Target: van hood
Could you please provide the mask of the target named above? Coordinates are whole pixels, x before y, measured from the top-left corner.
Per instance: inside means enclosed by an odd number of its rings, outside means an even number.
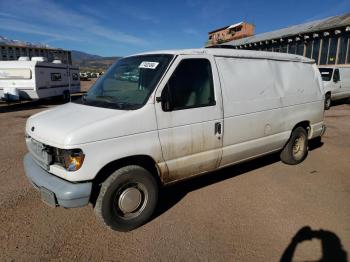
[[[130,126],[135,133],[142,131],[142,124],[136,123],[141,121],[135,121],[133,126],[129,116],[137,117],[140,113],[136,110],[128,111],[89,106],[73,103],[69,103],[31,116],[27,121],[26,126],[26,134],[43,143],[60,148],[70,148],[75,145],[113,138],[125,135],[130,133]]]

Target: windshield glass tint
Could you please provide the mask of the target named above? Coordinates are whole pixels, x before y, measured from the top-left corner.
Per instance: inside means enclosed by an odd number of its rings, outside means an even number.
[[[332,76],[333,70],[334,69],[328,68],[319,68],[319,70],[321,74],[322,80],[325,81],[330,81]]]
[[[96,82],[94,86],[86,93],[78,103],[94,106],[126,110],[133,110],[142,107],[147,101],[170,62],[173,56],[171,55],[144,55],[125,58],[120,60],[110,68],[104,76]]]

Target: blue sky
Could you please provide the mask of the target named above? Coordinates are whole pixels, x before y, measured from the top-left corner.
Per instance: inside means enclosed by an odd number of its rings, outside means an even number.
[[[39,0],[17,0],[12,2],[0,0],[0,35],[13,39],[34,42],[46,43],[52,46],[72,50],[78,50],[104,56],[120,55],[121,56],[150,50],[188,48],[202,47],[206,41],[208,31],[244,20],[255,23],[257,33],[264,32],[329,16],[350,12],[350,0],[306,0],[272,1],[247,0],[243,1],[215,0],[202,1],[198,0],[148,1],[101,1]]]

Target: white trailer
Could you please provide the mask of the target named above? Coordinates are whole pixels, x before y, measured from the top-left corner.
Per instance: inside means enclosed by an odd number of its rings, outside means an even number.
[[[41,57],[33,57],[30,61],[28,57],[20,57],[19,60],[13,61],[0,61],[0,99],[9,101],[18,100],[30,100],[60,96],[65,100],[69,100],[70,94],[80,92],[79,68],[66,64],[62,64],[60,60],[55,60],[52,62],[47,62],[45,58]]]

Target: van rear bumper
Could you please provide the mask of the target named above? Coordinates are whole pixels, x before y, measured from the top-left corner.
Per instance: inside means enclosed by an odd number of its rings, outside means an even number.
[[[326,126],[324,125],[322,125],[322,130],[320,136],[322,137],[326,131]]]
[[[311,126],[311,131],[309,135],[309,139],[313,139],[314,138],[323,136],[326,130],[326,126],[322,123],[324,122],[322,122],[312,125]]]
[[[57,177],[51,174],[45,170],[40,167],[33,159],[29,152],[24,157],[24,167],[25,173],[27,177],[31,183],[41,194],[41,198],[43,202],[53,207],[60,206],[67,208],[81,207],[87,205],[89,202],[92,186],[92,182],[76,183],[72,183]]]

